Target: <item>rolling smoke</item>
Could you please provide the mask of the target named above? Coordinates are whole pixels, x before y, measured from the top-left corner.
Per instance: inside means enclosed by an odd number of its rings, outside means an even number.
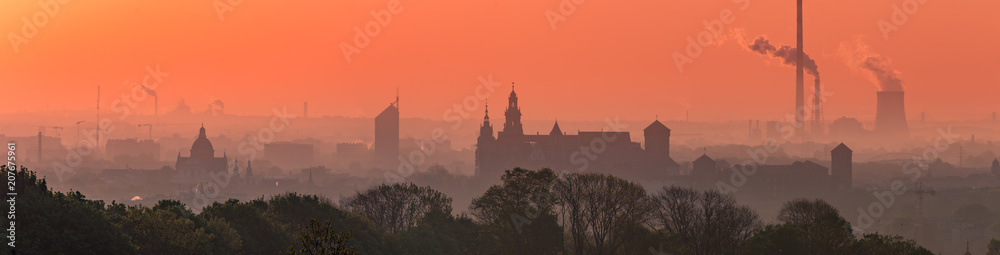
[[[873,52],[868,45],[864,43],[861,37],[856,37],[853,42],[845,42],[840,45],[839,53],[853,70],[858,71],[863,71],[869,73],[872,80],[879,87],[880,91],[903,91],[902,80],[900,77],[900,72],[893,68],[890,59]]]
[[[902,91],[902,81],[899,77],[898,72],[892,68],[888,58],[881,56],[870,56],[865,58],[861,67],[869,71],[875,76],[882,91]]]
[[[779,45],[777,46],[772,44],[763,36],[758,36],[753,42],[746,46],[750,50],[757,53],[782,60],[785,65],[796,66],[796,57],[797,49],[794,47],[786,45]],[[818,67],[815,61],[808,56],[808,54],[803,54],[804,58],[803,62],[805,71],[817,78],[819,77]]]
[[[216,99],[211,103],[219,107],[219,111],[220,113],[224,112],[225,105],[224,102],[219,99]]]

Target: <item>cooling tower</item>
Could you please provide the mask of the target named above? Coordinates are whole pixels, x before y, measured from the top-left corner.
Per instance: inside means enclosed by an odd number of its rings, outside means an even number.
[[[904,91],[881,91],[877,93],[877,108],[875,126],[875,132],[885,136],[892,136],[909,137],[909,131],[907,121],[905,116],[904,99]]]

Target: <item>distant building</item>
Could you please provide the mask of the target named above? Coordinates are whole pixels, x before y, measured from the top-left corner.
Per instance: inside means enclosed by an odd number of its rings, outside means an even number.
[[[689,182],[693,185],[702,188],[714,189],[719,188],[718,183],[732,183],[734,173],[742,173],[744,177],[741,185],[728,187],[736,190],[739,197],[761,200],[781,201],[797,197],[821,197],[839,189],[850,189],[852,185],[853,168],[851,149],[842,143],[830,152],[832,161],[830,169],[810,161],[797,161],[787,165],[735,165],[728,169],[720,170],[714,160],[705,155],[695,160]]]
[[[363,143],[336,143],[336,157],[338,161],[348,162],[366,162],[371,158],[371,153],[367,145]]]
[[[146,162],[154,162],[160,160],[160,144],[150,139],[140,139],[132,138],[130,139],[109,139],[106,144],[106,153],[109,158],[116,162],[123,163]]]
[[[15,152],[17,156],[17,160],[21,163],[30,162],[39,162],[40,160],[65,160],[68,150],[62,143],[61,137],[51,136],[47,136],[39,132],[37,136],[27,136],[17,137],[0,135],[0,140],[8,142],[12,142],[16,144]],[[76,149],[76,146],[71,147]]]
[[[766,128],[765,132],[767,140],[768,139],[772,139],[777,140],[781,137],[782,137],[781,132],[782,132],[781,127],[781,122],[777,121],[769,121],[767,122],[766,123]]]
[[[563,133],[557,121],[547,135],[536,134],[534,135],[524,134],[517,94],[512,89],[505,114],[504,128],[494,136],[487,109],[476,145],[476,175],[491,177],[501,175],[505,169],[520,167],[532,169],[549,168],[556,170],[566,170],[609,173],[632,178],[663,178],[679,174],[679,165],[670,156],[670,129],[657,120],[644,129],[646,146],[644,150],[639,142],[631,142],[630,132],[614,131],[581,131],[574,134]]]
[[[268,161],[273,165],[285,168],[291,168],[311,166],[314,160],[314,146],[311,144],[284,142],[275,142],[264,145],[264,159]]]
[[[207,138],[205,128],[202,126],[199,131],[199,135],[192,145],[189,157],[183,157],[178,153],[175,166],[177,173],[174,178],[178,181],[196,181],[194,182],[209,180],[212,173],[221,172],[228,174],[228,161],[226,156],[221,157],[215,157],[214,149],[211,143]],[[248,165],[247,175],[251,174]]]
[[[863,127],[862,123],[854,118],[842,117],[835,120],[831,123],[829,128],[831,136],[835,138],[849,138],[858,137],[864,135],[867,131]]]
[[[995,158],[995,159],[992,163],[991,171],[994,175],[999,176],[1000,176],[1000,160],[999,160]]]
[[[853,151],[844,144],[841,143],[831,151],[831,172],[830,174],[838,188],[849,189],[853,187]]]
[[[399,162],[399,144],[399,109],[398,107],[399,99],[397,94],[396,101],[392,103],[375,118],[375,132],[373,148],[374,153],[374,158],[377,166],[389,168],[395,168]]]

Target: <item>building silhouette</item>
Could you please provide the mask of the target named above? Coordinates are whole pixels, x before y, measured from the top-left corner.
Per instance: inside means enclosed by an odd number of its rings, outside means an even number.
[[[132,163],[141,162],[151,162],[160,160],[160,144],[150,139],[140,139],[132,138],[130,139],[108,139],[106,145],[106,153],[109,158],[116,162]]]
[[[215,157],[215,152],[211,142],[207,138],[204,126],[199,129],[199,135],[191,146],[189,157],[183,157],[178,153],[175,165],[177,173],[174,177],[176,181],[202,181],[209,180],[212,173],[221,172],[228,174],[228,161],[226,155],[222,157]],[[248,165],[248,176],[250,170]]]
[[[992,173],[997,176],[1000,176],[1000,160],[996,159],[992,162],[991,170],[991,174]]]
[[[524,134],[517,94],[512,87],[508,100],[503,129],[495,134],[488,113],[488,106],[481,126],[475,152],[476,164],[475,175],[491,178],[502,175],[504,170],[519,167],[532,169],[543,168],[550,168],[554,170],[597,172],[603,172],[631,178],[651,178],[664,179],[669,176],[679,174],[679,165],[670,156],[670,129],[657,120],[644,129],[646,147],[644,150],[640,143],[631,141],[630,132],[617,130],[607,131],[579,131],[575,134],[569,134],[563,131],[556,120],[548,134]]]
[[[271,164],[289,168],[313,166],[315,150],[313,144],[290,142],[275,142],[264,145],[264,151],[263,155],[265,160],[269,161]]]
[[[736,196],[750,201],[783,201],[799,197],[824,197],[835,193],[834,191],[851,189],[852,185],[853,168],[852,157],[853,151],[842,143],[831,151],[831,167],[827,168],[811,161],[796,161],[786,165],[734,165],[728,168],[720,166],[706,154],[693,161],[693,168],[691,174],[685,178],[679,178],[678,182],[687,183],[691,186],[701,189],[719,189],[718,183],[725,183],[732,185],[733,179],[740,180],[741,185],[728,187],[738,192]],[[746,178],[733,178],[737,173]]]
[[[392,103],[375,118],[375,132],[373,148],[373,155],[377,166],[385,168],[396,168],[399,162],[399,108],[399,98],[397,94],[396,101]]]

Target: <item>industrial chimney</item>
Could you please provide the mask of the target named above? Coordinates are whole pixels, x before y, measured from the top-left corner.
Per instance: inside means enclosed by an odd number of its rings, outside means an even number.
[[[881,91],[877,93],[877,108],[875,126],[875,132],[884,136],[895,136],[907,138],[910,136],[908,126],[906,119],[904,104],[904,91]]]

